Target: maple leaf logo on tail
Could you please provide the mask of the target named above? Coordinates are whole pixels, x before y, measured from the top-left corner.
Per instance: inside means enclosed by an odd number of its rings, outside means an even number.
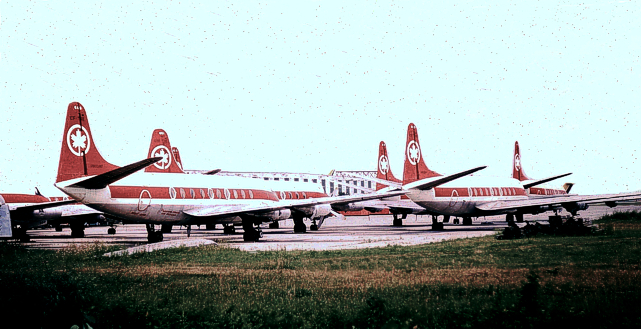
[[[514,166],[516,171],[520,171],[521,167],[521,162],[520,157],[517,153],[515,156],[514,162]]]
[[[76,124],[71,127],[67,132],[66,141],[69,148],[72,153],[77,156],[82,156],[84,152],[85,156],[89,151],[91,142],[86,128]]]
[[[165,170],[169,168],[171,164],[172,159],[170,150],[165,146],[163,145],[159,145],[153,149],[151,153],[153,157],[161,157],[162,159],[155,163],[154,164],[155,167],[162,170]]]
[[[379,160],[379,168],[380,172],[384,175],[386,175],[389,169],[389,162],[386,156],[384,155],[382,155]]]
[[[417,165],[420,159],[421,155],[421,153],[420,148],[417,142],[413,140],[408,144],[407,151],[407,155],[409,162],[413,165]]]

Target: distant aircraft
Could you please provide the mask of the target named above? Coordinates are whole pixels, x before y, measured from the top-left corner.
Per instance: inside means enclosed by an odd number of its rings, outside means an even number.
[[[3,210],[0,213],[0,237],[5,238],[16,238],[22,241],[30,241],[26,231],[30,229],[47,225],[49,221],[62,218],[62,211],[60,207],[66,205],[76,203],[75,200],[52,200],[41,195],[2,193],[0,196],[0,203]]]
[[[535,180],[527,176],[524,171],[521,154],[518,141],[515,142],[513,161],[512,172],[512,177],[520,181],[529,196],[534,198],[539,197],[552,196],[567,195],[574,184],[572,183],[565,183],[563,189],[559,189],[540,187],[535,187],[543,182],[545,180]],[[560,175],[551,177],[547,179],[549,181],[570,175],[570,173]]]
[[[331,204],[362,201],[396,196],[408,193],[404,191],[392,191],[367,195],[329,197],[322,195],[281,191],[276,193],[271,182],[248,178],[213,175],[192,175],[169,173],[135,173],[155,163],[161,163],[164,167],[163,157],[156,157],[139,161],[123,167],[118,167],[107,162],[99,153],[91,132],[85,109],[80,103],[74,102],[69,104],[66,118],[58,172],[55,186],[73,198],[95,209],[126,221],[147,224],[149,242],[162,241],[162,232],[154,230],[156,224],[182,225],[241,222],[244,230],[244,241],[258,241],[262,235],[260,228],[255,228],[262,223],[293,217],[296,226],[304,218],[324,218],[331,213]],[[420,181],[409,187],[414,189],[431,188],[481,169],[473,169],[428,182]]]
[[[530,198],[525,188],[529,188],[546,182],[552,179],[565,176],[563,175],[523,184],[518,179],[475,176],[464,177],[453,182],[439,186],[429,190],[411,190],[407,195],[410,199],[430,213],[446,216],[453,216],[462,217],[464,225],[472,225],[472,217],[505,214],[508,222],[513,221],[515,215],[518,221],[522,221],[523,215],[537,213],[562,207],[575,216],[578,211],[587,209],[588,205],[593,203],[612,202],[628,200],[634,200],[640,197],[641,193],[635,193],[581,196],[557,195],[544,198]],[[408,127],[405,154],[403,185],[405,187],[418,180],[433,179],[439,179],[442,175],[431,170],[425,165],[422,150],[420,145],[416,126],[412,122]],[[436,219],[432,220],[437,223]]]

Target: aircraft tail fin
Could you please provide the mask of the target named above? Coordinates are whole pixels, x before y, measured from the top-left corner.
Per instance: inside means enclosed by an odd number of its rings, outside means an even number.
[[[516,141],[515,144],[513,160],[513,178],[519,180],[519,181],[532,180],[532,178],[530,178],[525,174],[522,166],[522,162],[520,150],[518,141]]]
[[[62,141],[58,172],[56,182],[59,182],[90,175],[98,175],[117,168],[118,167],[106,161],[99,152],[92,134],[85,109],[79,102],[71,102],[68,107]]]
[[[145,172],[168,173],[184,173],[179,161],[179,155],[177,158],[178,148],[172,148],[167,133],[162,129],[155,129],[152,134],[152,136],[148,154],[148,158],[157,157],[162,159],[158,162],[145,168]]]
[[[404,170],[403,177],[403,185],[427,178],[441,176],[442,175],[431,170],[427,167],[423,159],[423,156],[420,145],[416,126],[412,123],[410,123],[407,132],[407,138],[405,152]]]
[[[378,165],[377,174],[377,179],[379,179],[400,183],[402,182],[394,176],[391,170],[389,159],[385,142],[381,141],[379,144]],[[377,182],[376,185],[376,189],[377,191],[388,186]]]

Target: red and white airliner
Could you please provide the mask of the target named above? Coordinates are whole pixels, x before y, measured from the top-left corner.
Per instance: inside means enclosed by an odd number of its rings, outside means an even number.
[[[523,168],[522,157],[520,150],[518,141],[516,140],[514,150],[512,172],[512,177],[520,181],[523,185],[528,195],[533,198],[551,196],[567,195],[574,184],[572,183],[566,183],[563,185],[563,189],[544,187],[536,187],[532,184],[540,185],[542,180],[534,180],[526,175]],[[571,173],[560,175],[548,178],[552,180],[570,175]]]
[[[78,203],[74,200],[69,200],[66,198],[47,198],[37,192],[33,195],[27,194],[5,193],[0,193],[0,238],[15,238],[24,241],[29,241],[29,237],[25,232],[29,229],[43,226],[51,223],[51,221],[60,220],[63,216],[64,207],[71,207],[69,205]]]
[[[183,169],[180,159],[180,153],[176,147],[172,147],[167,132],[162,129],[155,129],[152,134],[148,155],[148,158],[156,157],[160,157],[161,160],[145,168],[145,172],[186,174]],[[327,197],[324,192],[321,186],[317,184],[301,182],[277,182],[275,181],[270,184],[274,192],[283,199],[302,199],[304,195],[310,198]],[[295,221],[294,232],[306,232],[306,226],[301,217],[294,214],[293,215]],[[225,234],[231,234],[235,232],[235,226],[242,226],[241,220],[230,223],[222,223]],[[312,223],[310,230],[318,230],[324,221],[325,215],[320,216],[311,216]],[[162,233],[167,233],[171,232],[171,225],[165,223],[161,228]],[[269,228],[278,228],[279,224],[278,219],[269,224]],[[222,170],[216,169],[204,173],[204,175],[214,175]],[[207,229],[214,229],[216,224],[207,224]],[[340,207],[344,204],[332,204],[332,207],[336,206]]]
[[[639,199],[641,193],[633,193],[581,196],[564,194],[560,195],[550,195],[544,198],[531,198],[525,189],[568,175],[565,174],[523,184],[518,179],[475,176],[467,176],[455,181],[444,184],[428,190],[410,190],[407,196],[418,205],[425,208],[426,212],[436,215],[463,217],[463,225],[471,225],[473,217],[502,214],[506,214],[506,219],[509,223],[516,215],[517,221],[522,221],[523,215],[537,213],[562,207],[574,215],[580,210],[587,209],[588,204],[594,203],[611,202]],[[403,181],[403,186],[428,178],[437,179],[443,175],[431,170],[425,165],[416,126],[409,123],[405,152],[405,161]],[[525,177],[522,172],[520,167],[521,177]]]
[[[155,230],[154,224],[182,225],[242,222],[244,241],[258,241],[263,233],[254,226],[291,217],[296,221],[305,218],[324,218],[332,212],[331,204],[363,201],[391,197],[407,193],[407,191],[392,191],[363,195],[328,197],[323,194],[292,193],[281,190],[270,182],[248,178],[211,175],[192,175],[169,173],[135,173],[162,160],[162,156],[139,161],[123,167],[118,167],[107,162],[99,153],[92,135],[84,107],[80,103],[74,102],[68,106],[56,186],[71,197],[95,209],[128,221],[148,224],[148,239],[153,242],[162,240],[162,232]],[[479,167],[456,174],[423,181],[418,181],[408,185],[408,189],[429,189],[485,168]]]

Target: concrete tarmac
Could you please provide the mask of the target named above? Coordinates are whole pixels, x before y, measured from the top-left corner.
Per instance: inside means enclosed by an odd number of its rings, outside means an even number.
[[[471,226],[455,225],[451,222],[444,224],[444,231],[431,231],[431,216],[419,216],[409,215],[402,227],[391,227],[392,216],[351,216],[344,219],[328,218],[317,232],[308,229],[307,233],[293,233],[293,220],[280,221],[280,229],[270,229],[263,225],[264,237],[258,242],[244,242],[242,238],[242,229],[238,228],[237,233],[230,235],[223,234],[221,224],[214,230],[206,230],[204,226],[192,226],[191,237],[187,238],[187,230],[183,227],[174,226],[173,232],[164,234],[164,241],[191,239],[205,239],[227,246],[247,251],[286,250],[328,250],[382,247],[390,245],[415,245],[454,239],[493,235],[507,226],[504,216],[481,217]],[[108,227],[102,226],[86,227],[84,238],[71,238],[69,228],[64,228],[62,232],[57,232],[53,229],[30,230],[28,233],[31,238],[31,242],[21,243],[29,248],[40,249],[58,249],[75,246],[82,247],[93,244],[116,245],[128,248],[147,244],[147,233],[144,225],[140,224],[118,225],[116,235],[107,234]],[[596,219],[603,215],[616,211],[641,210],[640,206],[628,206],[612,208],[598,206],[581,212],[580,216],[587,219]],[[533,220],[546,221],[551,213],[524,216],[526,221]],[[309,228],[310,222],[305,221]]]

